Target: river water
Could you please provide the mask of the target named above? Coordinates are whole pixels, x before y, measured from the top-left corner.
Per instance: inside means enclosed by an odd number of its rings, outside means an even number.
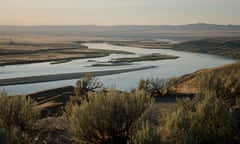
[[[138,71],[105,76],[97,77],[103,83],[105,87],[110,87],[114,86],[116,89],[123,90],[129,90],[137,86],[138,82],[141,78],[155,77],[167,79],[166,78],[176,77],[190,73],[200,69],[214,67],[235,62],[238,61],[223,57],[206,54],[195,53],[178,51],[167,49],[148,49],[131,47],[119,46],[115,46],[105,43],[87,43],[83,45],[85,45],[92,49],[120,50],[134,53],[136,54],[112,54],[108,56],[99,58],[84,59],[71,61],[71,62],[52,65],[48,62],[22,65],[15,65],[0,67],[0,79],[30,76],[66,73],[83,72],[100,71],[107,70],[113,70],[131,68],[136,68],[148,66],[156,66],[155,68]],[[105,63],[112,59],[124,57],[133,57],[145,55],[154,53],[159,53],[178,56],[180,57],[178,59],[166,60],[153,61],[135,62],[131,65],[121,66],[93,67],[88,67],[93,64],[100,63]],[[77,79],[72,80],[66,80],[62,81],[48,82],[32,84],[15,85],[9,86],[4,86],[0,87],[0,91],[5,90],[9,95],[20,94],[25,94],[34,92],[46,89],[58,87],[66,85],[74,85]]]

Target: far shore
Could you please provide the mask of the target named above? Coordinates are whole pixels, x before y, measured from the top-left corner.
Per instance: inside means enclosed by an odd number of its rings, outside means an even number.
[[[118,74],[123,73],[136,71],[148,69],[155,68],[155,66],[146,66],[148,67],[133,68],[118,70],[102,71],[88,72],[70,73],[59,74],[49,75],[36,76],[24,77],[16,78],[4,79],[0,79],[0,86],[16,85],[25,84],[38,83],[42,82],[59,81],[64,80],[79,79],[83,77],[86,73],[90,73],[94,75],[95,76],[100,76]]]

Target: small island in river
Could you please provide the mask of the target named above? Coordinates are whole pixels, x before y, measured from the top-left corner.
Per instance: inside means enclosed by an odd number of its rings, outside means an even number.
[[[117,63],[121,62],[119,63],[128,62],[132,62],[147,61],[151,61],[162,60],[171,59],[175,59],[179,58],[179,56],[175,56],[162,54],[158,53],[153,53],[153,54],[141,56],[139,57],[134,57],[118,58],[111,61],[112,62]]]

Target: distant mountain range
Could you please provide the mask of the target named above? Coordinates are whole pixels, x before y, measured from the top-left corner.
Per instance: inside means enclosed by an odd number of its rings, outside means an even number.
[[[108,26],[86,25],[80,25],[52,26],[8,26],[4,25],[0,26],[0,35],[13,34],[35,34],[54,35],[75,36],[73,35],[80,36],[103,37],[109,37],[130,38],[145,38],[149,39],[156,38],[171,38],[176,39],[183,38],[189,38],[193,39],[205,37],[213,37],[220,36],[218,37],[229,36],[240,36],[240,25],[219,25],[213,24],[197,23],[199,24],[179,25],[120,25]]]

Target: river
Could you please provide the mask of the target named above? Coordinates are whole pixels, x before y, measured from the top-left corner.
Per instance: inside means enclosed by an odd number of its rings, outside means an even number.
[[[156,66],[155,68],[125,73],[111,75],[105,76],[97,77],[102,83],[103,81],[104,86],[109,88],[113,86],[117,89],[122,90],[129,90],[137,86],[138,82],[141,78],[156,77],[165,79],[167,78],[176,77],[190,73],[200,69],[207,68],[215,67],[231,63],[238,61],[236,60],[230,59],[223,57],[208,54],[204,54],[187,52],[178,51],[167,49],[148,49],[131,47],[121,46],[116,46],[105,43],[85,43],[85,45],[92,49],[120,50],[136,53],[134,54],[112,54],[108,56],[99,58],[84,59],[76,60],[66,63],[52,65],[48,62],[43,63],[39,63],[20,65],[13,65],[0,67],[0,79],[1,79],[30,76],[57,74],[65,73],[84,72],[111,70],[145,67],[146,66]],[[18,85],[4,86],[0,87],[0,91],[5,90],[9,95],[20,94],[25,94],[34,92],[46,89],[58,87],[66,85],[74,85],[78,79],[68,80],[60,81]],[[100,63],[105,63],[110,60],[115,58],[128,57],[135,57],[150,54],[152,53],[159,53],[178,56],[180,57],[177,59],[165,60],[153,61],[135,62],[131,65],[121,66],[93,67],[89,67],[93,64]]]

